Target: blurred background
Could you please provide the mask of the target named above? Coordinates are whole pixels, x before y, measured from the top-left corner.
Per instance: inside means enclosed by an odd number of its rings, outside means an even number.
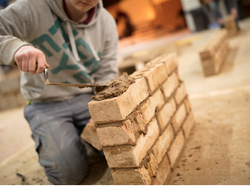
[[[202,6],[199,0],[124,0],[103,0],[104,7],[109,11],[116,21],[117,25],[117,31],[119,35],[119,59],[118,63],[120,64],[119,68],[123,71],[123,68],[130,66],[129,64],[134,56],[139,57],[143,57],[146,52],[141,50],[161,45],[162,43],[166,43],[170,40],[172,41],[191,33],[198,32],[209,29],[210,20],[203,11]],[[236,0],[238,8],[238,19],[243,20],[250,17],[250,0]],[[2,78],[12,71],[16,69],[15,67],[5,66],[1,65],[0,72],[0,78]],[[0,0],[0,9],[5,8],[16,0]],[[220,6],[223,16],[227,15],[224,4],[220,1]],[[134,64],[132,69],[126,69],[131,74],[135,69],[133,70]],[[169,49],[169,52],[173,52],[177,49]],[[130,61],[123,62],[130,56]],[[142,51],[141,53],[131,54],[138,51]],[[155,56],[151,56],[150,55],[149,60]],[[159,39],[164,40],[159,43]],[[153,40],[154,42],[146,42]],[[154,55],[158,55],[157,51]]]
[[[170,176],[170,184],[199,184],[222,184],[231,185],[250,184],[250,161],[249,157],[250,129],[250,69],[250,0],[236,0],[237,17],[238,33],[233,36],[228,37],[229,50],[223,63],[220,73],[209,77],[205,76],[200,58],[199,51],[222,26],[217,21],[210,18],[205,10],[207,5],[203,5],[201,0],[103,0],[104,7],[109,11],[116,21],[119,37],[118,60],[118,66],[120,73],[126,72],[130,74],[144,67],[147,62],[163,54],[176,53],[179,61],[178,68],[179,76],[185,83],[196,121],[196,126],[184,152],[184,157],[186,168],[180,164],[180,168]],[[23,173],[30,184],[50,184],[47,180],[42,169],[37,161],[37,155],[34,149],[34,143],[31,137],[31,132],[27,123],[23,116],[23,109],[26,103],[20,92],[20,70],[15,67],[0,65],[0,184],[23,184],[20,178],[16,176],[16,172]],[[85,184],[114,184],[110,171],[104,162],[101,170],[97,167]],[[223,19],[230,14],[225,3],[230,0],[220,0],[218,5],[220,10],[220,15]],[[15,1],[0,0],[0,9],[3,9]],[[202,171],[197,172],[196,167],[200,167]],[[180,173],[182,179],[175,177]],[[193,160],[188,163],[187,157]],[[99,175],[98,180],[95,175]]]

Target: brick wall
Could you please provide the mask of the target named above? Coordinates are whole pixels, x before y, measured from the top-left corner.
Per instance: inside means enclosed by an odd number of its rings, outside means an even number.
[[[143,185],[154,184],[160,185],[166,183],[170,172],[173,169],[194,124],[194,120],[184,83],[178,77],[178,62],[176,54],[171,54],[162,56],[148,63],[144,68],[139,71],[134,72],[131,76],[135,78],[135,83],[131,85],[125,93],[115,98],[108,99],[101,101],[91,101],[88,106],[92,117],[97,127],[97,131],[108,165],[111,169],[113,178],[116,184],[139,184]]]
[[[203,69],[205,76],[209,76],[211,75],[218,74],[220,71],[222,65],[229,51],[229,48],[227,40],[227,35],[228,35],[226,30],[219,30],[209,39],[201,49],[199,52]]]

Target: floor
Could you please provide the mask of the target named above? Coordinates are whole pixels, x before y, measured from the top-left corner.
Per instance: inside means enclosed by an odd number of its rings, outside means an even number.
[[[250,46],[250,19],[241,23],[242,32],[236,37],[230,38],[230,44],[231,50],[226,59],[219,75],[208,77],[204,77],[198,54],[193,52],[198,49],[200,45],[196,43],[182,54],[179,59],[180,63],[179,70],[180,77],[185,81],[195,118],[196,123],[191,136],[187,143],[182,156],[180,157],[179,162],[170,177],[169,184],[174,185],[237,185],[250,184],[250,150],[249,146],[250,142],[250,58],[249,50]],[[202,34],[205,39],[209,39],[210,32]]]
[[[185,81],[186,86],[192,106],[196,122],[191,136],[187,143],[179,162],[169,179],[169,184],[187,184],[192,185],[197,184],[201,185],[225,184],[250,184],[250,117],[250,53],[248,52],[250,47],[250,20],[244,20],[241,24],[242,32],[237,36],[230,39],[231,51],[223,65],[221,74],[209,77],[204,77],[199,57],[196,51],[205,42],[214,31],[208,31],[192,34],[185,37],[196,36],[201,36],[200,40],[194,42],[191,46],[183,48],[179,60],[179,70],[180,78]],[[23,108],[18,108],[0,112],[0,184],[21,184],[50,185],[41,167],[38,162],[38,157],[34,149],[34,143],[31,137],[30,129],[23,116]],[[99,156],[92,149],[88,148],[90,156],[92,157],[90,174],[82,184],[93,185],[110,185],[114,184],[110,171],[104,159]]]

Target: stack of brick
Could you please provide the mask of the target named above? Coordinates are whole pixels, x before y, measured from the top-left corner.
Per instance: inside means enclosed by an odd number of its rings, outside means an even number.
[[[205,76],[209,76],[211,75],[218,74],[220,71],[222,65],[229,51],[229,48],[227,40],[227,31],[225,30],[222,30],[218,31],[208,40],[199,52],[203,69]]]
[[[178,60],[176,54],[172,54],[162,56],[146,64],[144,68],[130,75],[135,79],[135,83],[130,86],[126,92],[117,97],[100,101],[91,101],[88,105],[91,116],[97,127],[97,131],[108,165],[111,169],[113,178],[116,184],[120,184],[125,185],[129,184],[154,185],[160,185],[166,183],[170,173],[173,169],[181,153],[185,143],[189,136],[194,123],[194,120],[185,86],[178,76]]]
[[[22,95],[20,91],[20,76],[19,74],[9,78],[3,79],[0,82],[0,111],[9,109],[21,106],[24,106],[26,102]]]
[[[228,32],[228,36],[230,36],[228,37],[236,35],[238,32],[238,30],[235,19],[232,15],[225,17],[223,20],[225,28]]]

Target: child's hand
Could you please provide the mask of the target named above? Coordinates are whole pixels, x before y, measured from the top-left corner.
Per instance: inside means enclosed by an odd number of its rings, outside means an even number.
[[[29,72],[32,74],[38,73],[39,74],[43,72],[45,67],[49,68],[49,66],[46,61],[45,56],[43,52],[37,49],[32,46],[22,46],[22,47],[18,49],[14,55],[14,59],[18,66],[20,70],[24,71],[25,72]]]

